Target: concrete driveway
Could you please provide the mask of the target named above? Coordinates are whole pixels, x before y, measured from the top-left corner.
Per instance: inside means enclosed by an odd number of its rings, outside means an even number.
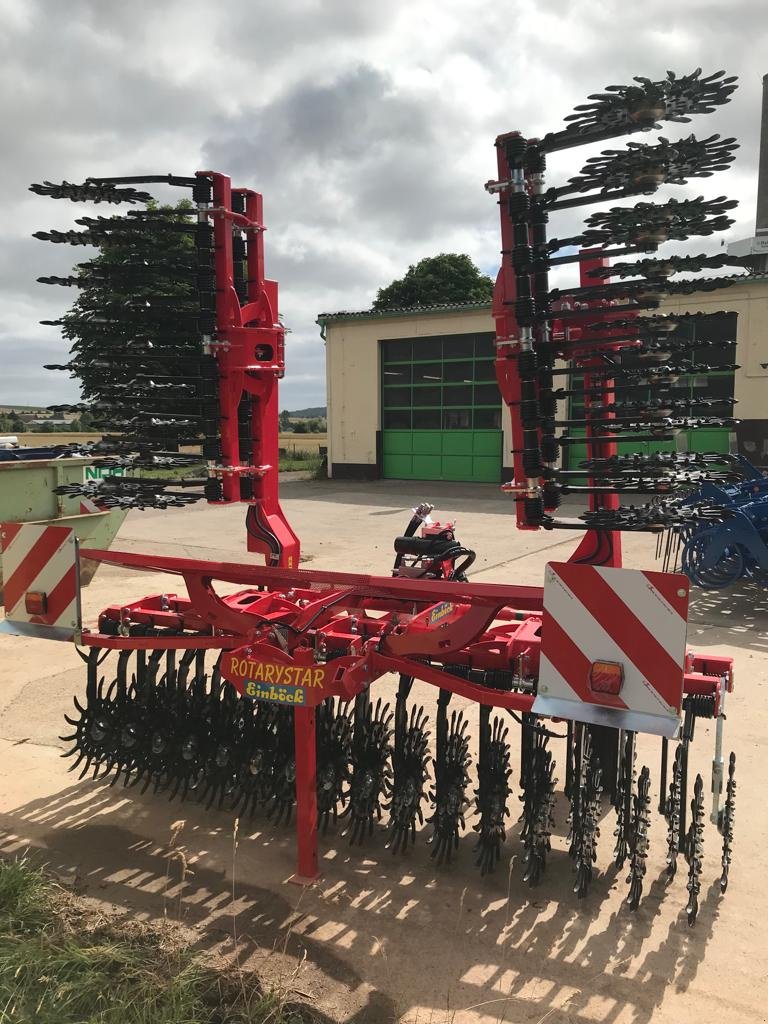
[[[762,772],[768,758],[768,696],[765,653],[768,648],[768,591],[746,586],[721,593],[693,596],[689,646],[735,656],[738,686],[728,709],[727,743],[738,755],[738,802],[734,863],[727,897],[719,898],[719,836],[707,827],[701,913],[695,930],[686,927],[685,867],[669,886],[664,879],[665,822],[654,812],[644,900],[636,916],[625,911],[626,879],[611,866],[613,815],[604,818],[595,881],[588,900],[576,900],[567,848],[567,805],[560,794],[552,853],[543,885],[533,891],[523,884],[517,828],[510,827],[502,869],[482,880],[473,864],[471,820],[457,860],[447,869],[435,869],[423,840],[401,858],[389,855],[379,834],[360,850],[332,830],[321,842],[323,882],[305,891],[285,883],[294,868],[292,827],[273,827],[263,817],[241,822],[235,842],[233,815],[73,777],[60,757],[63,716],[84,688],[84,669],[72,645],[0,637],[0,852],[40,849],[53,868],[75,879],[83,891],[143,917],[172,916],[191,928],[201,949],[231,951],[233,931],[240,951],[271,979],[287,980],[325,1015],[372,1024],[388,1021],[606,1021],[616,1024],[765,1020],[768,1001],[764,954],[768,946],[768,829]],[[569,532],[517,533],[511,503],[494,486],[293,481],[283,485],[284,508],[304,543],[305,567],[389,573],[394,535],[403,531],[415,502],[431,499],[442,518],[458,518],[458,538],[479,553],[472,575],[482,581],[541,585],[545,561],[566,559],[577,538]],[[195,506],[182,510],[130,514],[114,548],[230,560],[246,559],[242,508]],[[109,603],[178,588],[175,579],[103,567],[84,595],[87,620]],[[625,565],[656,569],[652,537],[625,536]],[[692,761],[707,783],[713,731],[700,722]],[[658,740],[642,740],[639,761],[651,767],[653,808],[658,800]],[[413,695],[433,714],[436,694],[423,685]],[[393,694],[387,680],[376,684],[381,693]],[[514,783],[519,761],[513,748]]]

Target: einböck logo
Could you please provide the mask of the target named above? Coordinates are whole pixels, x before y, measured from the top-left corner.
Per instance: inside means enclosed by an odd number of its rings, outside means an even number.
[[[254,700],[290,704],[294,706],[304,706],[306,702],[306,691],[304,687],[290,686],[277,687],[256,681],[248,681],[244,687],[244,695]]]
[[[315,668],[297,665],[288,665],[272,663],[261,663],[245,658],[232,658],[230,663],[231,673],[242,678],[244,696],[257,700],[301,706],[306,705],[306,693],[307,689],[322,688],[324,672],[322,668]]]

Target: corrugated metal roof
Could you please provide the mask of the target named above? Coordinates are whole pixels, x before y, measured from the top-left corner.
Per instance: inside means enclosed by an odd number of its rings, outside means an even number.
[[[445,313],[479,312],[484,310],[490,313],[492,306],[490,302],[480,302],[478,303],[446,303],[427,306],[384,310],[374,310],[326,312],[318,314],[316,322],[322,326],[334,322],[381,319],[391,317],[407,317]],[[768,281],[768,273],[757,272],[748,274],[727,275],[727,279],[732,280],[734,285]],[[690,301],[693,295],[699,293],[692,293],[686,297],[679,296]]]
[[[485,311],[491,312],[491,302],[481,302],[479,303],[447,303],[428,306],[384,310],[345,311],[322,313],[318,314],[316,322],[322,325],[332,322],[337,322],[351,320],[376,319],[395,317],[431,315],[443,313]]]

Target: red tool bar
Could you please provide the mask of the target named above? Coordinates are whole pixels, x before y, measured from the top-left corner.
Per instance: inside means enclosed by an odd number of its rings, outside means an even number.
[[[199,210],[212,223],[215,246],[216,304],[216,327],[214,348],[219,370],[219,403],[222,465],[212,466],[211,473],[221,484],[220,496],[211,501],[229,503],[242,501],[250,505],[246,522],[248,550],[263,554],[272,565],[293,567],[299,564],[299,541],[279,505],[278,380],[284,376],[284,329],[279,320],[277,283],[265,277],[263,233],[263,204],[261,195],[249,189],[232,189],[230,177],[214,172],[197,172],[212,182],[213,206]],[[247,266],[247,295],[237,294],[233,227],[238,240],[238,264],[244,253]],[[244,209],[244,214],[232,211],[233,196]]]
[[[513,408],[521,399],[520,380],[516,365],[516,358],[519,348],[519,329],[513,310],[513,303],[517,295],[516,277],[511,257],[515,242],[514,225],[506,210],[506,202],[511,190],[509,185],[499,191],[501,222],[502,261],[494,287],[492,313],[495,322],[496,340],[495,370],[502,398],[508,407]],[[512,437],[512,459],[515,483],[519,483],[525,479],[522,456],[524,441],[522,426],[519,417],[513,415],[511,419]],[[496,138],[498,179],[502,182],[509,182],[510,170],[503,144],[506,134]],[[522,530],[538,529],[528,525],[519,502],[516,507],[516,517],[517,527]],[[509,135],[519,136],[519,132],[513,132]]]
[[[448,601],[453,604],[467,603],[476,605],[521,608],[537,612],[543,607],[543,588],[494,584],[433,581],[316,570],[296,570],[223,562],[212,562],[147,554],[95,549],[81,549],[81,556],[103,563],[148,571],[167,573],[245,585],[264,586],[276,591],[294,587],[308,588],[321,583],[325,589],[346,588],[356,592],[370,592],[380,596],[429,603]]]

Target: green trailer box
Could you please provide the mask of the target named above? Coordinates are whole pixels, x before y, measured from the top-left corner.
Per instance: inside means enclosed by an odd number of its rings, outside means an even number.
[[[106,549],[111,545],[127,513],[123,510],[100,511],[91,503],[80,497],[56,495],[53,489],[66,484],[81,483],[85,480],[97,477],[101,472],[89,458],[61,458],[40,460],[0,462],[0,521],[63,525],[73,528],[78,539],[83,546]],[[81,565],[81,584],[86,585],[94,575],[97,565],[84,559]],[[0,574],[0,601],[2,597],[2,578]]]

